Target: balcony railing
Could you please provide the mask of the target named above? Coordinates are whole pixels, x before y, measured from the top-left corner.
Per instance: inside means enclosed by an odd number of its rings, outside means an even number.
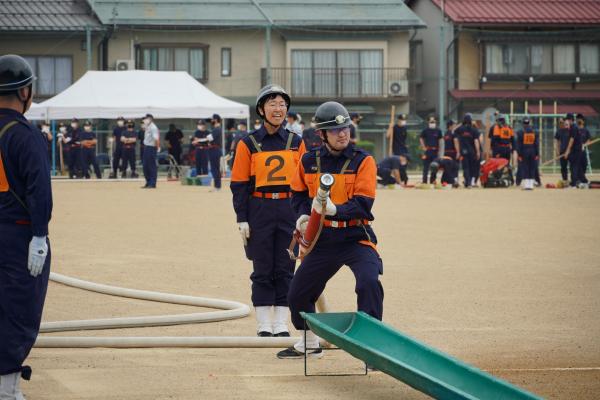
[[[271,83],[278,84],[284,87],[294,98],[363,98],[396,97],[409,97],[409,68],[271,68]],[[266,68],[261,68],[262,86],[267,83]]]

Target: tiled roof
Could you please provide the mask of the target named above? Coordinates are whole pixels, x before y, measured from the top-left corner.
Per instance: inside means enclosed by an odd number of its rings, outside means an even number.
[[[457,99],[511,99],[518,100],[516,99],[555,100],[562,100],[566,99],[577,100],[600,100],[600,91],[596,90],[529,90],[525,89],[507,90],[463,90],[455,89],[450,91],[451,96]]]
[[[444,8],[447,15],[455,24],[490,25],[557,25],[568,26],[568,24],[587,25],[600,24],[600,0],[444,0]],[[441,0],[431,0],[436,6],[441,7]]]
[[[0,31],[38,31],[42,32],[55,31],[84,31],[88,25],[93,30],[102,30],[103,28],[91,11],[85,0],[0,0]]]

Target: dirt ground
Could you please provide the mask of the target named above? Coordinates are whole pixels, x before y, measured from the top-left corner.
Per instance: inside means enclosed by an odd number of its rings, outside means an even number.
[[[405,333],[542,396],[553,399],[597,399],[600,388],[600,250],[600,190],[471,190],[381,190],[375,204],[375,228],[384,265],[383,283],[385,290],[384,321]],[[206,187],[192,187],[161,181],[157,190],[139,190],[140,182],[81,182],[61,181],[53,183],[55,204],[51,232],[54,271],[92,281],[128,287],[249,302],[251,263],[245,260],[234,217],[229,189],[211,194]],[[28,362],[34,369],[33,379],[22,386],[29,399],[145,399],[421,399],[427,397],[383,373],[349,377],[304,377],[302,360],[277,360],[273,349],[33,349]],[[189,312],[194,308],[120,299],[86,292],[50,283],[44,315],[44,321]],[[182,326],[67,333],[67,335],[184,336],[206,335],[247,336],[254,335],[254,316],[227,322]],[[338,312],[355,310],[354,276],[345,268],[329,284],[325,292],[331,307]],[[360,372],[361,363],[340,352],[327,352],[326,357],[311,364],[313,372]]]

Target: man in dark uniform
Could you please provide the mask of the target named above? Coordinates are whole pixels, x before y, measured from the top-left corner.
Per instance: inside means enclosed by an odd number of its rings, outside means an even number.
[[[109,177],[111,179],[115,179],[118,177],[117,172],[119,168],[119,164],[122,158],[122,146],[121,137],[122,133],[125,129],[125,119],[121,116],[117,118],[117,124],[113,130],[113,135],[111,139],[112,141],[113,149],[112,168],[112,172]]]
[[[96,151],[97,139],[96,134],[93,130],[91,121],[87,120],[84,124],[84,130],[81,134],[80,137],[82,149],[82,168],[85,179],[90,179],[89,169],[92,165],[97,179],[101,179],[101,174],[96,155]]]
[[[231,163],[231,168],[233,168],[233,165],[235,161],[235,153],[237,145],[241,139],[247,135],[248,133],[247,127],[247,123],[245,121],[241,121],[238,125],[237,127],[237,131],[233,134],[232,142],[230,147]]]
[[[293,324],[297,330],[304,331],[305,327],[301,312],[315,313],[315,302],[324,290],[327,282],[346,264],[356,277],[357,308],[377,319],[382,320],[384,291],[378,277],[383,273],[383,265],[376,249],[377,240],[371,224],[374,219],[372,211],[376,193],[376,163],[372,156],[350,144],[350,119],[346,108],[337,102],[326,102],[317,108],[315,115],[317,123],[316,127],[322,136],[324,144],[320,148],[312,150],[303,155],[292,181],[292,206],[298,218],[297,225],[302,229],[301,221],[307,220],[312,211],[326,214],[321,235],[310,253],[304,255],[305,249],[300,244],[300,253],[303,259],[292,281],[288,297]],[[304,356],[317,357],[322,356],[318,338],[312,331],[306,331],[299,342],[276,355],[280,358],[299,358]],[[333,174],[335,181],[326,200],[325,211],[317,195],[321,174]]]
[[[221,187],[221,157],[223,156],[222,149],[222,136],[223,134],[221,126],[221,117],[217,114],[213,114],[211,121],[212,128],[211,132],[207,135],[208,143],[208,155],[210,167],[210,171],[213,179],[214,187],[214,191],[220,191]]]
[[[69,164],[70,148],[67,142],[68,130],[66,125],[62,122],[58,124],[57,142],[59,162],[61,162],[60,157],[61,151],[62,153],[61,173],[63,172],[64,166]]]
[[[400,174],[401,165],[399,156],[392,155],[392,156],[384,158],[381,162],[377,164],[377,168],[378,184],[386,186],[395,184],[400,185],[402,184],[402,180]]]
[[[432,161],[430,165],[430,183],[434,184],[437,183],[437,174],[440,169],[443,171],[441,178],[441,182],[442,186],[450,185],[455,188],[459,187],[458,180],[458,163],[454,157],[446,156],[442,156]]]
[[[583,146],[587,145],[591,140],[591,135],[589,131],[585,126],[585,118],[580,112],[576,117],[577,121],[577,125],[580,133],[582,145]],[[588,152],[587,148],[583,148],[581,159],[580,176],[581,174],[581,183],[586,184],[586,186],[589,182],[586,176],[586,172],[588,167]]]
[[[392,127],[388,128],[387,137],[388,140],[393,140],[392,145],[392,155],[400,156],[401,166],[400,172],[402,181],[405,185],[408,183],[407,166],[410,159],[408,149],[406,143],[407,138],[406,115],[404,114],[398,114],[397,123]]]
[[[135,131],[135,125],[133,120],[127,120],[126,125],[126,130],[122,132],[121,138],[122,146],[122,150],[121,177],[126,178],[127,165],[129,164],[131,172],[131,178],[136,178],[139,176],[136,172],[136,163],[135,148],[138,137],[138,135]]]
[[[68,133],[67,140],[68,138],[69,151],[70,155],[69,158],[69,162],[68,166],[70,179],[82,177],[82,159],[80,137],[82,132],[79,126],[79,121],[77,118],[73,118],[71,122],[71,129]]]
[[[257,97],[255,111],[265,121],[261,127],[247,135],[238,143],[235,161],[233,167],[230,188],[233,194],[233,205],[237,218],[238,227],[243,241],[247,257],[253,262],[253,271],[250,277],[252,284],[252,302],[256,312],[258,336],[290,336],[287,325],[288,313],[287,295],[295,264],[290,258],[286,250],[292,236],[296,219],[290,204],[290,184],[300,158],[305,150],[301,137],[284,129],[286,114],[292,100],[282,87],[275,85],[267,85],[260,90]]]
[[[354,145],[355,144],[360,140],[358,129],[358,125],[359,125],[363,117],[359,114],[354,112],[355,113],[350,113],[351,122],[350,129],[350,143]]]
[[[574,121],[574,117],[572,113],[567,113],[565,120],[565,126],[569,132],[569,141],[563,157],[568,160],[571,174],[570,187],[577,187],[582,181],[581,164],[581,158],[583,155],[582,138],[578,128]]]
[[[557,157],[564,154],[568,146],[569,140],[569,130],[565,126],[564,120],[561,118],[559,121],[559,128],[556,132],[554,137],[555,141],[555,156]],[[566,182],[568,181],[568,160],[564,157],[560,157],[559,161],[561,170],[561,176],[563,181]]]
[[[39,133],[23,115],[31,105],[34,76],[31,68],[23,58],[13,55],[0,56],[0,399],[19,400],[25,399],[19,387],[21,378],[30,379],[31,369],[23,364],[36,340],[39,330],[50,270],[50,246],[47,237],[52,208],[52,194],[50,176],[50,167],[46,154],[46,143]]]
[[[506,124],[506,120],[504,115],[498,116],[496,124],[489,129],[488,136],[490,140],[490,145],[491,157],[496,158],[504,158],[510,162],[515,150],[515,139],[513,129]]]
[[[140,160],[143,160],[144,148],[145,128],[143,120],[140,124],[140,129],[138,130],[138,134],[137,139],[138,137],[139,146]]]
[[[209,146],[207,137],[209,133],[207,129],[206,121],[200,119],[197,123],[197,129],[194,133],[191,143],[195,150],[195,159],[196,171],[197,175],[208,175],[208,146]]]
[[[50,125],[46,122],[42,122],[39,129],[47,143],[47,148],[48,158],[50,162],[51,164],[52,162],[52,149],[53,137],[52,133],[50,129]]]
[[[438,153],[440,142],[442,139],[442,132],[436,125],[436,121],[434,117],[431,117],[428,122],[428,127],[422,131],[419,138],[421,149],[423,152],[422,158],[423,164],[422,183],[427,183],[427,180],[429,171],[429,167],[432,161],[438,157]]]
[[[315,129],[315,122],[313,117],[310,123],[309,128],[306,128],[303,132],[302,138],[304,142],[306,149],[311,149],[322,146],[322,139],[317,133]]]
[[[539,158],[539,136],[530,125],[530,121],[528,117],[526,117],[522,120],[523,125],[522,129],[517,132],[517,151],[520,163],[520,169],[522,169],[521,177],[523,185],[523,189],[528,190],[532,190],[534,187],[535,177],[536,175],[535,171],[537,167],[537,161]]]
[[[168,153],[174,158],[178,165],[181,164],[181,159],[183,136],[184,138],[182,131],[175,126],[175,124],[170,124],[169,129],[166,134],[165,139],[167,142]]]
[[[472,124],[472,115],[468,113],[464,116],[462,125],[455,130],[455,134],[458,140],[458,150],[462,164],[465,188],[469,188],[475,184],[475,175],[478,170],[478,166],[480,158],[480,146],[479,139],[480,133]]]

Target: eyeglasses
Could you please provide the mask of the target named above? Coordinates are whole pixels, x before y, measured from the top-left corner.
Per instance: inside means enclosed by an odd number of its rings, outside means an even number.
[[[328,132],[334,135],[338,135],[337,136],[344,134],[350,134],[350,128],[348,127],[342,127],[344,128],[339,128],[329,129]]]

